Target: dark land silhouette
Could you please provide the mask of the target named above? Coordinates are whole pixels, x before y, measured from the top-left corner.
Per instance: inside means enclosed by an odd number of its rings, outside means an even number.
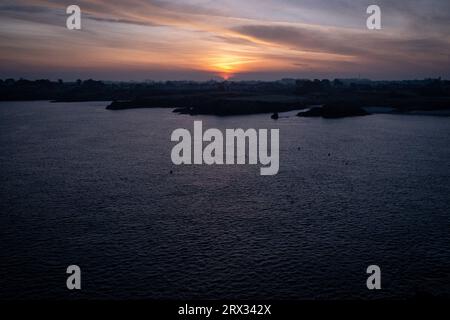
[[[106,108],[110,110],[118,110],[134,108],[173,108],[174,112],[193,115],[204,114],[223,116],[262,113],[275,113],[296,110],[309,109],[304,112],[300,112],[299,116],[332,118],[364,115],[368,114],[362,107],[391,107],[396,112],[450,110],[450,80],[434,79],[398,81],[373,81],[362,79],[309,80],[287,79],[276,81],[218,81],[196,82],[192,81],[140,82],[109,82],[90,80],[70,82],[43,80],[16,80],[12,79],[0,80],[0,101],[25,100],[51,100],[57,102],[102,101],[112,101]]]

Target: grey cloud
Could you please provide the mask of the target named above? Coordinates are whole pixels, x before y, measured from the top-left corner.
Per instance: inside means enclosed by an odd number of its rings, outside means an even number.
[[[44,7],[38,6],[30,6],[10,5],[1,5],[0,8],[0,12],[24,13],[42,13],[50,11],[49,9]]]
[[[93,15],[88,15],[87,17],[88,19],[100,22],[115,23],[129,24],[143,26],[161,26],[163,25],[149,22],[144,22],[136,20],[123,19],[117,18],[107,18],[92,16]]]
[[[385,54],[387,56],[399,53],[430,53],[430,57],[434,54],[448,54],[450,48],[450,44],[447,40],[434,37],[400,38],[392,38],[379,33],[367,32],[355,32],[345,29],[340,30],[322,29],[313,29],[300,27],[282,26],[248,25],[243,25],[232,29],[233,31],[265,41],[283,45],[299,50],[348,55],[374,55],[379,56]]]
[[[305,51],[323,52],[330,53],[351,55],[363,52],[360,48],[347,44],[347,39],[342,39],[334,33],[298,27],[282,26],[248,25],[244,25],[231,29],[243,35],[244,35],[253,37],[263,41],[271,42],[284,45],[293,48]]]

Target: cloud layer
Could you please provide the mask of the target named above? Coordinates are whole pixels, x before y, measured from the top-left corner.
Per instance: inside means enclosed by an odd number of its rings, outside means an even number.
[[[63,78],[88,77],[119,80],[165,79],[187,79],[202,80],[220,76],[226,77],[233,76],[237,79],[275,79],[285,77],[352,77],[359,76],[376,79],[405,79],[442,76],[450,79],[450,2],[437,0],[398,2],[383,0],[376,1],[382,11],[382,30],[366,30],[366,7],[374,1],[326,0],[229,0],[225,1],[173,0],[127,1],[111,0],[77,1],[82,11],[82,31],[67,30],[65,26],[65,3],[61,1],[44,0],[24,1],[2,1],[0,8],[0,78],[13,77]]]

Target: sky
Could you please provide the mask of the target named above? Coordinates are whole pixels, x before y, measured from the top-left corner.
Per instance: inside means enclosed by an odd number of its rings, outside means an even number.
[[[222,79],[249,80],[274,80],[284,78],[365,78],[380,80],[420,79],[434,77],[450,78],[450,1],[446,0],[211,0],[95,0],[91,1],[13,0],[1,0],[0,5],[0,78],[55,79],[71,80],[90,78],[104,80],[140,81],[145,80],[199,80]],[[81,9],[81,30],[69,30],[66,26],[66,7],[76,3]],[[375,4],[381,8],[381,30],[370,30],[366,28],[367,6]]]

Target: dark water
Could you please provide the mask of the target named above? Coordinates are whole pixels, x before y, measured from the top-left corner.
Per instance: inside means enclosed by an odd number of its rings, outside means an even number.
[[[165,109],[106,111],[103,103],[51,104],[47,102],[9,102],[0,104],[0,298],[266,298],[285,299],[410,297],[420,292],[449,296],[450,289],[450,118],[440,117],[383,115],[337,120],[312,119],[292,117],[273,121],[267,115],[221,118],[176,115]],[[259,166],[173,166],[170,157],[170,133],[178,127],[192,128],[194,119],[203,120],[204,127],[231,128],[280,128],[280,170],[277,176],[259,176]],[[82,291],[74,292],[65,289],[66,268],[73,263],[82,268]],[[371,264],[380,265],[382,272],[382,291],[373,292],[366,289],[366,267]]]

